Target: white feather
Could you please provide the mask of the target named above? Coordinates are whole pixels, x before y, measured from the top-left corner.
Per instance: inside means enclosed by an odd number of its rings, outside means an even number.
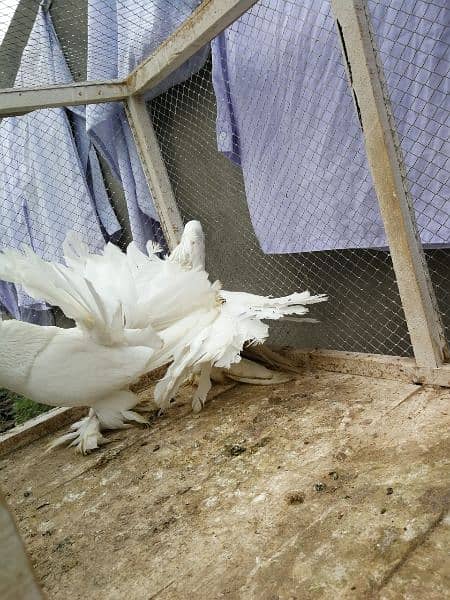
[[[38,327],[13,321],[0,324],[4,351],[0,355],[0,384],[47,404],[61,406],[87,405],[91,407],[90,415],[63,439],[74,443],[81,452],[89,451],[104,442],[101,429],[125,427],[127,421],[143,419],[131,410],[136,403],[136,397],[127,389],[141,374],[169,363],[169,368],[155,390],[155,400],[162,409],[166,408],[182,383],[194,374],[199,374],[199,384],[193,398],[193,409],[199,411],[203,406],[209,389],[212,368],[229,369],[240,362],[244,345],[260,344],[267,339],[269,328],[265,320],[276,320],[288,315],[299,319],[308,313],[310,305],[327,300],[323,295],[314,296],[306,292],[275,298],[222,290],[220,282],[211,283],[205,270],[204,237],[200,222],[187,223],[180,243],[166,260],[159,257],[160,248],[151,242],[147,246],[148,255],[143,253],[132,242],[125,253],[109,243],[100,254],[90,254],[84,243],[72,233],[64,244],[66,266],[47,263],[28,250],[23,254],[8,250],[0,255],[0,278],[22,284],[30,294],[57,305],[77,323],[71,330]],[[242,368],[229,375],[241,381],[267,384],[281,379],[243,362]]]
[[[98,286],[78,271],[92,259],[77,245],[77,254],[73,254],[73,264],[79,270],[45,262],[28,248],[23,254],[9,249],[0,254],[0,277],[23,285],[27,292],[60,307],[77,325],[73,328],[43,327],[13,320],[0,322],[1,347],[0,354],[0,385],[39,402],[53,406],[91,406],[90,416],[77,424],[71,433],[61,441],[69,441],[85,454],[103,442],[101,428],[122,427],[126,421],[135,418],[131,410],[137,403],[137,397],[129,391],[129,386],[152,368],[152,356],[162,348],[162,341],[148,322],[145,327],[132,329],[125,326],[124,311],[120,299],[104,293],[105,286]]]
[[[211,322],[200,324],[185,337],[184,344],[180,344],[175,352],[173,361],[162,380],[155,387],[155,402],[163,409],[168,407],[171,399],[176,393],[181,384],[195,373],[200,371],[200,385],[193,399],[193,410],[199,410],[204,404],[205,390],[209,389],[205,382],[210,376],[211,368],[229,369],[241,361],[241,352],[245,345],[260,344],[267,339],[269,331],[268,325],[262,320],[277,320],[287,315],[296,315],[300,317],[307,314],[309,305],[328,300],[325,295],[312,295],[307,291],[278,298],[265,297],[243,292],[230,292],[223,290],[218,293],[222,300]],[[186,225],[182,240],[168,259],[173,262],[180,262],[184,268],[192,268],[194,264],[199,272],[204,268],[204,238],[200,223],[192,221],[193,225]],[[241,381],[258,382],[253,369],[249,368],[247,377],[241,372],[239,377]],[[278,379],[266,373],[258,379],[266,384],[270,380],[274,382]]]

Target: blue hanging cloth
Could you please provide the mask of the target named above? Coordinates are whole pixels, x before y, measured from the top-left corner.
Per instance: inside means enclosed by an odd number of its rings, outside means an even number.
[[[69,230],[77,231],[93,250],[100,250],[108,239],[118,234],[120,226],[109,202],[95,150],[86,132],[84,107],[74,107],[70,109],[59,108],[39,110],[23,116],[3,119],[0,125],[0,161],[2,165],[0,172],[0,248],[20,248],[25,243],[46,260],[62,261],[62,244]],[[15,82],[15,87],[29,87],[36,85],[69,83],[73,80],[62,52],[49,13],[41,7],[23,54],[21,64]],[[0,282],[0,303],[16,318],[47,324],[52,321],[46,305],[28,297],[20,288]]]
[[[191,13],[200,4],[200,0],[155,0],[146,3],[141,0],[88,0],[88,50],[87,73],[89,80],[114,80],[126,77],[141,61],[152,53]],[[116,176],[122,184],[125,194],[133,239],[142,250],[149,239],[159,242],[163,241],[159,220],[137,153],[132,135],[121,102],[86,106],[87,128]],[[209,45],[202,49],[160,84],[145,96],[149,100],[187,79],[204,65],[209,52]]]
[[[350,248],[386,248],[386,238],[367,162],[363,137],[349,89],[336,28],[329,0],[266,0],[256,4],[212,42],[213,83],[217,101],[217,144],[220,151],[242,168],[247,200],[254,230],[264,253],[279,254]],[[450,12],[446,8],[447,0],[428,2],[398,2],[380,0],[369,3],[374,12],[374,24],[404,152],[422,242],[429,247],[450,246],[450,188],[448,148],[450,113],[450,62],[447,55],[450,33]]]

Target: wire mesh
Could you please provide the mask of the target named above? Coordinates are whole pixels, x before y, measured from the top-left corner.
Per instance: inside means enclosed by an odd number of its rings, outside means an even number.
[[[0,171],[0,249],[30,247],[46,260],[62,262],[62,246],[68,232],[76,232],[94,252],[102,249],[106,241],[110,240],[124,248],[132,237],[129,211],[121,180],[86,134],[85,106],[75,108],[57,108],[40,110],[21,117],[4,118],[0,124],[0,154],[2,167]],[[54,320],[44,303],[25,294],[22,289],[0,281],[0,303],[14,317],[43,324],[50,323]],[[110,139],[113,144],[120,145],[123,136],[121,115],[125,113],[119,111],[111,120]],[[151,221],[146,215],[141,214],[143,221]],[[62,315],[58,314],[58,322],[63,323]]]
[[[367,164],[361,131],[350,95],[329,1],[295,0],[261,0],[212,44],[212,55],[204,65],[208,49],[157,90],[170,89],[153,100],[149,107],[179,208],[184,219],[199,218],[206,229],[208,270],[228,288],[277,295],[305,288],[329,294],[330,300],[313,311],[322,323],[302,325],[287,321],[273,327],[273,343],[399,355],[412,354],[389,252],[385,249],[384,233]],[[66,68],[53,69],[46,81],[22,56],[27,45],[37,57],[54,50],[48,38],[29,35],[44,13],[35,1],[0,1],[0,30],[4,37],[0,50],[0,87],[13,85],[20,65],[22,76],[15,84],[28,86],[88,79],[112,79],[125,76],[193,12],[198,0],[155,0],[151,2],[91,0],[87,2],[53,0],[49,9]],[[92,188],[95,183],[82,161],[64,158],[65,136],[54,132],[55,116],[64,113],[76,148],[77,121],[84,115],[68,109],[50,109],[15,119],[18,135],[7,129],[8,118],[0,126],[2,148],[8,149],[12,137],[18,150],[1,174],[5,189],[15,181],[28,186],[24,199],[30,198],[30,189],[51,198],[55,209],[40,208],[37,246],[57,241],[63,223],[69,223],[95,246],[107,237]],[[118,223],[114,240],[122,246],[154,225],[142,175],[134,162],[130,178],[108,159],[108,148],[134,152],[120,104],[86,109],[84,117],[88,122],[104,108],[109,128],[106,145],[96,138],[94,127],[90,131],[104,192],[103,207],[111,204]],[[439,164],[414,148],[412,167],[420,173],[415,183],[435,196],[442,193],[434,167],[442,168],[445,150],[439,147]],[[449,306],[448,276],[450,263],[448,251],[436,248],[427,253],[442,310]],[[27,203],[19,198],[5,223],[4,246],[17,243],[19,237],[31,238],[27,226]],[[429,223],[445,223],[443,206],[431,215],[431,200],[423,209],[422,229],[438,236],[442,230]],[[403,138],[422,144],[416,135],[417,124],[405,122]],[[439,128],[428,136],[428,148],[441,142],[445,132]],[[382,52],[395,54],[396,43],[390,37]],[[33,129],[35,147],[43,152],[25,152]],[[52,168],[59,173],[37,185]],[[394,75],[408,66],[397,61]],[[145,222],[137,235],[137,218]],[[375,8],[388,0],[372,1]],[[424,41],[423,52],[433,55]],[[5,27],[15,6],[14,19]],[[80,217],[82,207],[90,217]],[[390,7],[400,3],[389,0]]]
[[[122,0],[115,2],[108,0],[53,0],[44,2],[42,11],[38,0],[1,0],[0,8],[0,88],[13,87],[22,52],[27,43],[32,45],[32,50],[45,58],[48,53],[46,35],[51,37],[51,32],[44,31],[46,15],[50,13],[65,58],[75,81],[120,79],[127,76],[136,65],[150,54],[178,27],[185,21],[199,4],[201,0],[155,0],[151,2],[143,0]],[[23,71],[23,76],[14,87],[33,87],[45,82],[36,80],[36,74],[31,68]],[[63,72],[58,72],[51,83],[68,83]]]
[[[152,102],[151,114],[175,194],[183,217],[201,219],[207,234],[207,263],[211,275],[220,279],[226,287],[266,294],[279,295],[298,289],[309,288],[315,292],[327,292],[331,301],[313,311],[321,320],[320,325],[296,325],[287,322],[273,327],[272,342],[307,347],[315,346],[342,350],[407,355],[412,353],[390,259],[389,252],[364,249],[348,249],[277,255],[264,254],[255,235],[247,206],[246,191],[241,169],[217,151],[215,124],[217,111],[216,100],[211,81],[211,62],[187,82],[174,88]],[[252,10],[259,17],[263,14],[268,23],[273,22],[271,3],[261,2]],[[311,194],[314,211],[321,211],[323,189]],[[255,25],[252,30],[248,24],[246,33],[251,44],[251,35],[260,36],[261,32]],[[339,168],[340,155],[336,152],[330,167]],[[319,225],[324,229],[330,225],[326,215]],[[260,122],[254,124],[255,130],[266,125]],[[335,34],[329,21],[329,36]],[[268,49],[278,41],[273,37]],[[341,66],[341,76],[344,82],[345,75]],[[355,125],[355,135],[361,135]],[[335,48],[340,61],[336,39]],[[357,159],[366,161],[361,154]],[[349,96],[349,108],[353,110]]]
[[[242,123],[239,139],[234,130],[221,127],[220,116],[211,79],[211,62],[187,82],[176,87],[152,102],[151,113],[171,181],[183,218],[200,218],[207,232],[207,260],[210,273],[221,280],[226,287],[276,295],[306,288],[330,294],[330,302],[313,311],[321,320],[320,325],[300,325],[287,322],[273,328],[272,342],[306,347],[317,346],[342,350],[409,355],[411,350],[389,254],[385,251],[351,247],[369,236],[371,245],[385,245],[380,232],[376,201],[368,173],[362,139],[348,89],[329,3],[273,2],[266,0],[260,2],[228,30],[227,58],[234,51],[242,70],[224,82],[252,88],[253,98],[246,98],[238,109],[250,117],[246,132],[253,138],[268,127],[261,104],[267,107],[266,117],[278,123],[274,135],[284,138],[281,143],[273,139],[278,148],[289,148],[271,162],[255,143],[254,169],[242,170],[233,163],[233,151],[242,141]],[[320,246],[330,248],[337,239],[344,248],[324,251],[265,255],[253,230],[273,229],[277,243],[291,232],[290,219],[300,224],[295,231],[306,247],[315,245],[314,234],[318,234]],[[258,205],[251,218],[247,204],[249,191],[256,181],[247,179],[249,171],[260,176],[254,195],[273,201],[276,196],[292,196],[292,201],[276,206]],[[298,30],[313,32],[306,36],[309,46],[302,49],[315,77],[303,82],[305,66],[297,57]],[[350,220],[339,205],[353,194],[361,196],[360,187],[365,191],[365,208],[354,206]],[[221,136],[231,132],[231,162],[217,151]],[[284,69],[284,89],[275,90],[266,84],[278,69]],[[336,82],[343,95],[342,114],[333,113]],[[310,215],[306,220],[298,214],[298,203],[302,196],[307,198],[306,209]],[[350,123],[343,136],[335,121],[344,118]],[[289,211],[281,230],[277,212]],[[354,169],[348,173],[348,155],[352,158]],[[282,122],[280,111],[287,111],[289,119]],[[324,148],[324,141],[331,138],[334,146]],[[328,52],[322,51],[325,39]],[[283,177],[291,183],[287,188]],[[308,224],[312,230],[308,240]],[[328,214],[327,203],[333,207]]]
[[[441,246],[450,246],[450,18],[450,9],[447,0],[416,0],[408,3],[389,0],[369,0],[369,7],[392,107],[395,122],[405,162],[407,183],[413,199],[422,241],[428,245],[426,252],[427,261],[447,335],[450,341],[450,250]]]

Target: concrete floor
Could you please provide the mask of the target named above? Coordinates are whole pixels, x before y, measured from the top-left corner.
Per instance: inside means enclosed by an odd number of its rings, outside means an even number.
[[[305,600],[319,598],[450,599],[450,489],[449,390],[436,390],[403,383],[317,371],[278,388],[238,386],[213,399],[198,417],[191,414],[185,397],[166,417],[153,420],[150,429],[134,429],[110,434],[111,443],[88,457],[77,456],[69,448],[42,455],[49,437],[16,452],[0,461],[0,485],[16,518],[38,576],[50,599],[180,599]]]

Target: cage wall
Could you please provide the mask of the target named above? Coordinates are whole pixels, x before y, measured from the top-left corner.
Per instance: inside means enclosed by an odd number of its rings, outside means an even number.
[[[282,295],[296,289],[308,288],[315,292],[327,292],[331,301],[315,308],[314,313],[322,322],[318,325],[296,324],[288,322],[272,325],[272,339],[274,343],[306,347],[316,347],[389,354],[408,355],[411,351],[389,252],[368,250],[343,250],[296,254],[269,255],[262,252],[251,223],[241,170],[217,151],[215,126],[216,108],[211,82],[211,70],[209,62],[203,70],[189,81],[154,101],[152,108],[152,116],[177,200],[184,219],[197,218],[203,223],[207,237],[207,267],[212,277],[220,279],[226,287],[264,294]]]
[[[282,239],[276,216],[269,205],[278,194],[290,194],[289,202],[282,204],[296,219],[295,204],[307,197],[310,216],[296,235],[305,240],[316,230],[327,249],[277,254],[264,253],[255,232],[256,210],[249,211],[249,189],[253,184],[240,167],[218,150],[221,132],[216,127],[218,108],[212,80],[211,54],[206,50],[191,77],[157,96],[148,105],[177,202],[183,219],[198,218],[204,226],[207,237],[207,267],[213,278],[219,278],[227,288],[277,295],[304,288],[329,294],[330,301],[314,310],[321,324],[300,324],[288,321],[273,325],[272,342],[281,344],[408,356],[412,352],[389,252],[369,248],[382,245],[376,199],[368,170],[361,131],[348,88],[339,45],[329,3],[295,2],[288,0],[261,0],[229,29],[228,52],[245,52],[247,71],[239,75],[242,86],[247,79],[260,84],[257,100],[248,106],[265,109],[253,114],[270,115],[277,124],[276,135],[288,141],[277,160],[268,163],[261,154],[250,161],[254,173],[259,171],[261,178],[256,187],[264,198],[258,230],[271,229],[274,239]],[[50,9],[55,29],[74,80],[82,81],[90,77],[87,61],[88,3],[74,0],[70,3],[54,0]],[[19,46],[25,44],[36,13],[34,3],[20,2],[21,12],[3,43],[0,58],[3,85],[12,85],[14,59],[17,70],[20,60]],[[108,195],[122,228],[118,242],[123,248],[131,237],[130,220],[123,191],[103,159],[98,156]],[[428,251],[436,292],[448,328],[450,254],[446,249]],[[343,136],[334,136],[334,146],[320,145],[316,133],[338,130],[336,119],[344,119],[350,124]],[[139,10],[130,12],[125,22],[131,31],[139,31],[139,18],[158,3],[137,3]],[[354,206],[351,214],[339,209],[339,203],[359,194],[363,187],[367,204],[359,209]],[[303,55],[293,53],[300,25],[310,31],[308,48],[302,48]],[[283,94],[290,120],[282,119],[275,109],[270,113],[270,105]],[[265,96],[271,77],[280,82],[277,60],[282,62],[285,85]],[[183,10],[172,12],[173,26],[182,23],[195,3],[182,3]],[[342,92],[343,106],[339,116],[333,111],[336,86]],[[260,118],[250,124],[256,134],[267,127],[267,120]],[[99,12],[90,14],[91,20],[105,18],[106,3],[97,3]],[[154,18],[164,20],[168,13],[150,11]],[[245,30],[248,43],[239,45],[241,29]],[[338,248],[332,245],[339,236],[346,241]],[[313,75],[303,81],[298,78],[306,70]],[[329,198],[333,198],[333,211],[326,205]],[[99,54],[97,64],[108,58]],[[425,156],[423,169],[430,169]],[[347,157],[352,156],[351,169]]]
[[[391,99],[394,119],[406,168],[406,181],[414,202],[418,224],[422,231],[422,239],[428,243],[425,252],[429,270],[436,294],[448,341],[450,339],[450,252],[448,248],[450,235],[450,7],[445,0],[394,2],[387,0],[369,0],[369,11],[377,44],[380,49],[379,57],[386,79],[388,93]]]
[[[45,260],[63,262],[63,244],[68,234],[73,232],[87,243],[91,251],[99,252],[107,241],[111,241],[122,248],[126,247],[132,237],[131,228],[135,235],[151,226],[151,219],[136,209],[130,213],[124,191],[110,164],[89,140],[85,133],[85,120],[86,106],[42,109],[23,116],[2,119],[0,123],[0,152],[2,167],[0,173],[0,236],[2,248],[17,248],[30,247]],[[54,314],[44,303],[29,297],[21,288],[5,282],[0,282],[0,293],[3,307],[14,317],[41,324],[54,324],[55,318],[58,325],[70,324],[59,311]],[[109,137],[112,145],[123,146],[123,122],[119,112],[110,119]],[[101,111],[107,105],[96,105]],[[147,186],[143,176],[141,186]]]

